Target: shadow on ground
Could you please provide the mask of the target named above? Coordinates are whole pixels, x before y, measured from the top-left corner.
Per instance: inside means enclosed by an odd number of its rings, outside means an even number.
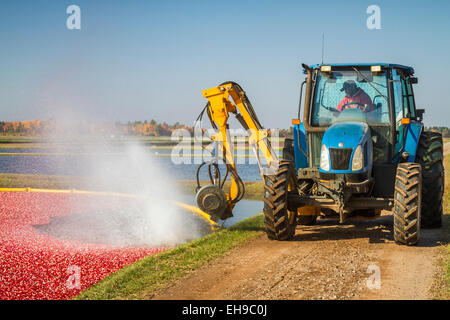
[[[337,220],[318,220],[316,224],[311,226],[298,226],[293,241],[321,241],[353,239],[368,239],[369,243],[383,243],[394,242],[393,231],[393,215],[382,215],[380,218],[372,220],[350,220],[343,224],[339,224]],[[444,227],[436,229],[422,229],[418,246],[421,247],[432,247],[439,246],[448,242],[448,236],[445,237],[446,224],[449,220],[444,218]]]

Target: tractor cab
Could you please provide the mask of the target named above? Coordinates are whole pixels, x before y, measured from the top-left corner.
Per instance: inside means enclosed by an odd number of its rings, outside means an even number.
[[[297,208],[298,224],[312,224],[317,217],[337,217],[341,223],[348,218],[377,218],[383,210],[392,210],[394,215],[394,237],[397,243],[412,245],[418,242],[420,225],[431,228],[441,226],[443,185],[442,138],[440,134],[425,130],[422,121],[424,110],[416,108],[412,85],[417,83],[413,68],[395,64],[376,63],[372,64],[360,64],[302,65],[307,76],[301,88],[301,96],[306,83],[303,120],[295,119],[293,123],[293,140],[284,142],[283,157],[292,160],[299,194],[288,193],[287,208]]]
[[[342,178],[353,183],[359,183],[371,180],[377,182],[370,185],[373,195],[379,197],[387,197],[393,194],[395,179],[396,164],[405,158],[414,160],[416,146],[413,146],[413,139],[416,144],[423,126],[420,122],[424,110],[416,110],[412,86],[418,79],[413,77],[414,72],[413,68],[400,65],[375,63],[377,64],[345,64],[303,66],[307,75],[303,122],[294,129],[296,169],[306,168],[317,169],[317,175],[325,180]],[[302,151],[301,144],[305,145]]]

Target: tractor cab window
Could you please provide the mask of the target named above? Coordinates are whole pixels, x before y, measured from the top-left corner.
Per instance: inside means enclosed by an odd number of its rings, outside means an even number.
[[[336,122],[349,121],[363,121],[369,124],[390,124],[388,101],[388,87],[387,76],[385,72],[381,72],[373,73],[367,69],[361,70],[356,68],[349,70],[338,70],[330,72],[317,72],[311,120],[312,126],[328,126]]]
[[[396,129],[397,131],[401,123],[401,119],[404,117],[403,98],[403,82],[402,82],[400,73],[395,69],[393,69],[392,71],[393,89],[393,93],[394,103],[395,109],[394,108],[395,115]]]
[[[402,78],[401,83],[402,81],[402,92],[403,102],[404,114],[405,118],[413,118],[416,116],[415,113],[415,104],[413,91],[412,86],[410,79],[411,78]]]

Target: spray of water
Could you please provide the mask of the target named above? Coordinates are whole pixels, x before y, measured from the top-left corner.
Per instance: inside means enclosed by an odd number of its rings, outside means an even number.
[[[90,156],[84,156],[77,159],[84,168],[85,172],[85,189],[117,192],[138,195],[139,199],[132,201],[128,198],[121,203],[120,198],[114,200],[114,208],[105,210],[102,201],[111,201],[106,198],[98,197],[83,197],[83,201],[94,202],[80,206],[78,197],[73,204],[74,208],[81,207],[89,207],[94,208],[92,212],[82,212],[65,217],[57,217],[49,225],[38,227],[43,232],[49,233],[62,238],[119,246],[147,246],[151,247],[172,246],[197,238],[209,231],[207,224],[191,213],[180,208],[176,203],[187,197],[181,193],[174,178],[162,166],[161,161],[171,161],[170,158],[157,159],[153,157],[148,146],[137,143],[125,143],[109,138],[90,137],[78,138],[74,145],[78,146],[89,146],[76,151],[89,152]],[[61,144],[61,137],[57,137],[58,145],[67,145],[74,142],[65,141]],[[59,165],[64,166],[63,160]],[[111,202],[107,207],[111,208]]]
[[[126,224],[120,223],[116,226],[120,232],[120,226],[130,233],[137,244],[154,245],[174,245],[200,236],[204,222],[193,219],[192,214],[184,211],[177,206],[176,201],[181,201],[182,195],[172,177],[151,155],[143,146],[135,144],[125,146],[121,156],[111,156],[96,160],[92,167],[93,171],[90,178],[108,185],[114,189],[122,192],[140,195],[142,200],[139,200],[134,208],[117,209],[117,215],[111,219],[126,220]],[[108,225],[114,229],[113,224]],[[165,161],[171,161],[168,157]]]

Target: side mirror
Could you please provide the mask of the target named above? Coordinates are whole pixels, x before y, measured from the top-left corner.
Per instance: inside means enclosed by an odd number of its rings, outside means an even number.
[[[409,80],[410,78],[410,83],[413,84],[417,84],[418,82],[418,78],[416,77],[410,77]]]
[[[416,116],[417,120],[421,122],[423,119],[423,114],[425,113],[425,109],[416,109]]]

